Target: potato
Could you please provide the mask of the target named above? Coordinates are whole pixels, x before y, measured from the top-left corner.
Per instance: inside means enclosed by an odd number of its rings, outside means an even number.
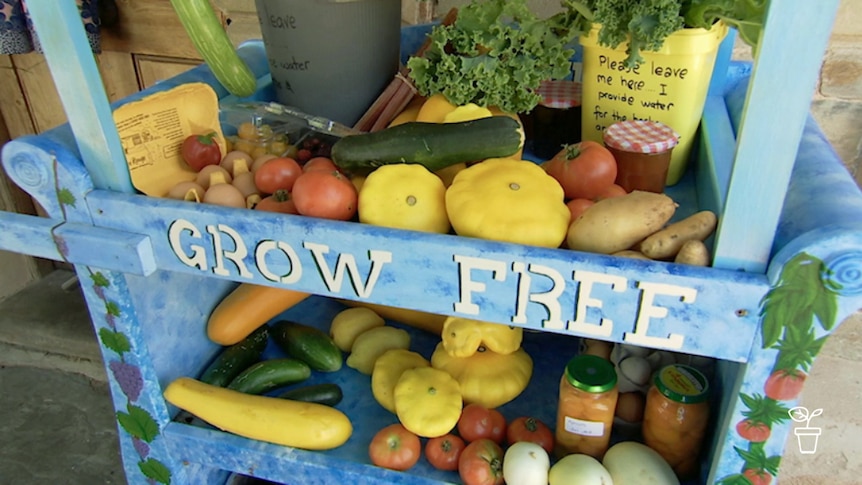
[[[567,232],[567,243],[569,249],[596,253],[609,254],[632,248],[635,244],[661,229],[672,217],[677,207],[676,203],[667,195],[635,190],[627,195],[600,200],[572,222]]]
[[[685,242],[675,257],[674,262],[684,264],[698,266],[710,266],[711,258],[709,250],[703,242],[695,239]]]
[[[390,326],[382,326],[369,329],[357,336],[352,346],[350,355],[346,358],[346,365],[364,374],[371,375],[377,358],[390,349],[409,349],[410,337],[408,331]]]
[[[646,238],[639,244],[639,250],[649,258],[663,260],[672,259],[679,251],[685,242],[692,240],[704,240],[715,230],[717,223],[717,217],[713,212],[705,210],[696,213],[686,218],[671,224]]]

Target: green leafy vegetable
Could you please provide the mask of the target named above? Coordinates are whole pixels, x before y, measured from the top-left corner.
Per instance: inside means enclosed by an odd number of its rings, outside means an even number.
[[[742,39],[751,46],[756,46],[762,27],[768,0],[562,0],[563,6],[573,14],[578,13],[601,25],[598,40],[601,45],[614,48],[625,42],[629,42],[626,50],[627,56],[625,63],[627,67],[635,67],[643,62],[640,50],[658,51],[668,36],[683,28],[700,28],[709,29],[720,20],[737,29]]]
[[[580,32],[577,28],[584,17],[575,7],[545,19],[539,19],[527,6],[525,0],[474,0],[459,10],[455,21],[451,26],[437,25],[430,32],[431,45],[422,57],[413,57],[407,61],[411,76],[420,94],[427,96],[441,92],[453,104],[460,105],[471,103],[487,107],[495,106],[509,113],[530,112],[542,98],[534,92],[542,81],[563,78],[568,74],[573,50],[565,47]]]

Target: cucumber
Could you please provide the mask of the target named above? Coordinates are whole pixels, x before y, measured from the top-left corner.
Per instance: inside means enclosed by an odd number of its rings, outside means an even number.
[[[230,93],[240,97],[246,97],[252,95],[256,90],[256,79],[247,64],[240,58],[211,5],[209,0],[170,0],[177,15],[194,46],[216,78]]]
[[[414,163],[423,165],[430,171],[436,171],[458,163],[480,161],[489,158],[506,157],[516,153],[524,143],[524,132],[519,122],[507,116],[493,116],[475,120],[451,123],[409,122],[370,133],[347,136],[334,143],[331,150],[331,157],[337,166],[348,171],[371,169],[387,164],[404,163]]]
[[[291,389],[277,396],[278,398],[322,404],[329,406],[335,406],[343,399],[343,393],[341,388],[338,384],[332,383],[320,383],[322,384],[309,385]]]
[[[306,363],[300,360],[291,358],[280,358],[262,361],[255,364],[246,369],[230,382],[227,388],[248,394],[263,394],[277,388],[301,382],[309,378],[311,374],[311,369]]]
[[[238,343],[224,348],[201,374],[200,380],[205,383],[222,387],[227,385],[244,370],[259,361],[268,343],[269,333],[267,325],[263,325],[254,331]]]
[[[314,327],[286,320],[280,320],[271,325],[270,332],[273,342],[287,354],[305,362],[314,370],[325,372],[333,372],[342,368],[343,358],[341,351],[330,336],[326,333]]]

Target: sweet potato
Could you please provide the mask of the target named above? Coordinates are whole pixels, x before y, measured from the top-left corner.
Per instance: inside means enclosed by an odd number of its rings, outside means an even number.
[[[677,204],[667,195],[643,191],[634,191],[626,195],[601,200],[597,202],[572,222],[567,233],[568,249],[597,253],[608,254],[631,248],[637,243],[662,228],[674,214]]]
[[[674,262],[682,264],[701,266],[710,266],[711,258],[709,250],[703,242],[697,239],[693,239],[685,242],[676,255]]]
[[[704,240],[715,230],[717,222],[716,214],[705,209],[677,222],[673,223],[651,235],[642,241],[639,246],[639,251],[651,259],[666,260],[671,259],[677,254],[685,242],[692,240]]]

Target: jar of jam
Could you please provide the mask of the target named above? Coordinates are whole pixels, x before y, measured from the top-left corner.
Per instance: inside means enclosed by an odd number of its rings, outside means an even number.
[[[628,192],[637,190],[663,193],[665,186],[673,148],[678,144],[679,136],[668,126],[656,121],[640,120],[627,120],[614,123],[607,128],[603,135],[604,144],[613,155],[617,162],[617,176],[615,182]]]
[[[570,360],[566,366],[561,378],[555,436],[555,453],[557,457],[578,453],[586,454],[600,460],[608,449],[618,396],[617,375],[612,363],[596,355],[579,355]]]
[[[559,153],[566,145],[581,142],[581,83],[568,80],[547,80],[542,82],[536,92],[543,100],[529,113],[529,131],[527,135],[532,141],[532,153],[543,160],[549,160]]]
[[[672,364],[662,368],[655,376],[647,395],[642,430],[645,444],[660,454],[674,470],[682,481],[697,477],[700,465],[699,455],[706,431],[709,417],[708,390],[708,382],[705,376],[695,368],[680,364]]]

